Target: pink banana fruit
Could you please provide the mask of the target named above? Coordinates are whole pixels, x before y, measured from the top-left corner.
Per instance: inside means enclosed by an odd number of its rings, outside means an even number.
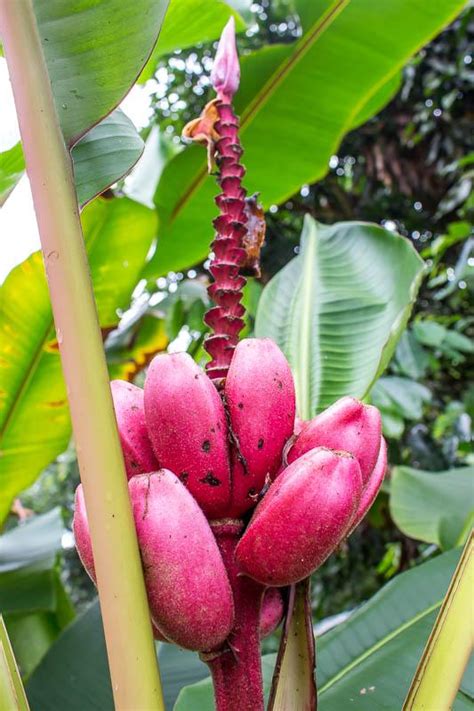
[[[352,397],[343,397],[313,419],[303,424],[302,428],[288,454],[288,465],[310,450],[316,447],[322,447],[349,452],[356,458],[359,463],[364,484],[367,482],[375,466],[379,454],[382,432],[380,413],[374,406],[366,405]]]
[[[82,483],[76,488],[73,523],[73,529],[76,547],[81,561],[87,573],[95,585],[97,585],[90,534],[83,492]],[[156,640],[163,641],[168,641],[156,624],[152,621],[153,635]]]
[[[135,475],[155,471],[159,468],[149,439],[145,420],[144,403],[144,393],[142,389],[125,381],[115,380],[110,383],[118,428],[128,479]]]
[[[282,595],[278,588],[267,588],[264,594],[260,615],[260,635],[261,639],[268,637],[279,625],[283,617],[284,611],[284,607]]]
[[[337,452],[323,448],[317,448],[306,453],[282,472],[272,485],[256,509],[248,527],[236,547],[236,559],[241,572],[266,586],[286,586],[304,579],[322,564],[349,531],[359,505],[363,486],[359,464],[353,456],[345,452]]]
[[[226,418],[222,402],[215,386],[203,371],[193,360],[188,353],[158,355],[154,358],[149,368],[145,384],[145,414],[149,437],[160,467],[172,470],[186,486],[209,518],[219,518],[225,515],[229,506],[231,491]]]
[[[321,446],[349,452],[356,458],[360,465],[363,482],[363,490],[358,510],[351,529],[356,527],[371,507],[381,486],[387,467],[387,449],[382,433],[381,415],[377,408],[363,403],[351,397],[343,397],[311,421],[304,423],[288,455],[288,463],[294,462],[303,454],[313,448]]]
[[[148,598],[153,621],[169,640],[187,649],[204,651],[214,649],[223,643],[232,629],[234,616],[233,598],[229,581],[220,552],[210,527],[202,511],[193,497],[174,474],[167,470],[163,469],[156,473],[134,477],[129,482],[129,491],[143,565]]]
[[[295,420],[295,394],[293,378],[286,358],[273,341],[266,339],[244,339],[236,347],[229,369],[225,384],[224,395],[230,422],[231,435],[234,451],[232,475],[232,503],[229,516],[239,516],[252,506],[265,483],[267,476],[274,477],[280,466],[284,445],[292,434]]]

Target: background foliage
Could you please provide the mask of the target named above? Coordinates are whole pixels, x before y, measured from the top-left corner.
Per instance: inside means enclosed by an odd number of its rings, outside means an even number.
[[[138,81],[150,99],[149,120],[138,136],[125,115],[116,110],[78,141],[91,117],[102,118],[115,106],[146,59],[141,44],[128,53],[129,17],[116,16],[115,35],[105,35],[99,51],[94,46],[88,70],[109,84],[98,105],[85,104],[83,113],[69,111],[71,97],[58,99],[66,136],[72,146],[78,195],[83,204],[113,183],[82,215],[111,376],[142,382],[147,363],[160,349],[186,349],[198,360],[204,359],[202,316],[206,308],[207,256],[216,187],[204,171],[205,155],[201,147],[183,147],[179,137],[184,123],[198,115],[210,94],[208,76],[215,40],[230,13],[237,17],[243,81],[238,99],[249,191],[260,190],[267,217],[267,240],[262,252],[262,277],[246,285],[247,335],[269,333],[284,347],[294,348],[299,391],[306,394],[306,417],[346,392],[366,396],[381,409],[389,448],[390,474],[367,520],[313,577],[312,602],[317,630],[341,623],[321,638],[320,675],[323,709],[335,708],[356,689],[361,709],[378,707],[365,673],[379,679],[384,694],[395,693],[384,673],[406,651],[406,663],[391,680],[401,701],[457,559],[454,548],[464,542],[474,517],[472,427],[474,413],[472,292],[474,287],[473,220],[472,61],[473,16],[468,9],[420,50],[464,5],[441,0],[432,6],[395,0],[385,3],[378,30],[368,30],[369,4],[299,0],[208,2],[204,14],[196,0],[172,0],[157,44]],[[77,676],[77,708],[107,708],[111,702],[96,603],[69,625],[96,595],[72,548],[70,530],[73,494],[78,478],[62,376],[40,255],[34,254],[10,273],[0,290],[1,425],[0,510],[5,532],[0,538],[0,603],[34,709],[59,707],[65,679],[51,680],[60,659],[66,675],[82,645],[95,644],[98,662]],[[206,675],[195,656],[164,647],[160,651],[170,709],[181,687]],[[372,630],[368,648],[382,646],[381,655],[334,670],[334,662],[356,637],[360,620]],[[331,337],[344,339],[342,363],[348,378],[335,384],[320,355],[328,348],[320,322],[329,319]],[[0,206],[24,172],[20,144],[0,156]],[[331,315],[322,301],[330,293],[362,316],[358,328]],[[392,255],[373,279],[363,242],[382,241]],[[176,708],[183,710],[210,697],[206,681],[181,693]],[[394,630],[383,629],[384,605],[409,596],[404,619],[393,618]],[[127,68],[118,72],[107,44],[119,35],[128,49]],[[472,708],[472,677],[464,680],[455,708]],[[315,220],[325,248],[312,256],[308,251]],[[421,289],[407,327],[410,282],[421,282]],[[312,356],[298,371],[301,333]],[[356,372],[351,356],[361,342],[365,350]],[[18,526],[22,506],[39,516]],[[305,303],[309,305],[314,323],[298,321]],[[144,146],[146,151],[129,178],[122,179]],[[264,652],[275,652],[279,633],[265,642]],[[382,587],[382,591],[352,616],[348,615]],[[9,513],[12,499],[20,494],[21,506]],[[337,244],[351,245],[343,260]],[[368,323],[380,330],[370,341]],[[343,293],[346,274],[351,274],[348,294]],[[299,243],[306,216],[306,241]],[[321,17],[332,19],[322,33]],[[305,276],[300,266],[310,264],[312,271]],[[385,61],[371,62],[371,52]],[[393,328],[396,312],[404,316]],[[55,42],[47,50],[54,60]],[[53,21],[43,13],[44,27]]]

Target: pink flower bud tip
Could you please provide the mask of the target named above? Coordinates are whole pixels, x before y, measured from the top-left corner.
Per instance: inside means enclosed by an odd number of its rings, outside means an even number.
[[[211,72],[211,81],[213,86],[217,93],[219,99],[229,102],[231,101],[239,86],[240,78],[240,69],[236,45],[235,32],[235,24],[234,17],[231,17],[222,32],[215,57],[213,68]]]

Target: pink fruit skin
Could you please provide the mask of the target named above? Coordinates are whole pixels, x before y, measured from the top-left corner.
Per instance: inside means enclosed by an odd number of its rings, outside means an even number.
[[[129,482],[129,489],[139,545],[143,563],[145,580],[153,621],[168,639],[185,648],[195,650],[210,650],[222,644],[231,631],[234,617],[233,599],[229,580],[216,542],[205,516],[192,496],[175,475],[165,469],[156,473],[134,477]]]
[[[260,616],[260,636],[262,639],[274,632],[281,622],[284,612],[284,608],[283,599],[280,590],[277,588],[268,588],[264,594]]]
[[[292,463],[302,455],[315,447],[325,447],[336,450],[342,450],[350,453],[358,460],[364,484],[368,481],[376,463],[380,448],[381,432],[381,417],[379,412],[375,407],[364,404],[354,398],[343,397],[323,412],[310,421],[304,424],[288,456],[288,464]]]
[[[258,506],[248,527],[237,546],[236,557],[241,572],[268,586],[285,586],[302,580],[319,567],[345,536],[352,522],[359,503],[362,487],[360,468],[355,458],[347,453],[318,448],[306,453],[284,471],[270,487],[265,497]]]
[[[174,472],[190,491],[209,518],[219,518],[226,514],[230,499],[230,475],[227,445],[227,424],[223,405],[217,390],[211,381],[188,353],[159,355],[155,357],[149,368],[145,385],[145,413],[149,437],[160,467],[169,469]]]
[[[382,484],[387,468],[387,448],[385,440],[381,436],[379,455],[373,471],[363,491],[358,508],[351,526],[351,532],[361,521],[365,516],[373,504]]]
[[[243,460],[234,464],[232,475],[233,486],[231,516],[238,516],[253,505],[256,496],[264,486],[267,475],[274,476],[279,469],[284,445],[293,432],[295,417],[295,395],[293,378],[287,361],[280,349],[269,339],[244,339],[236,347],[226,380],[224,393],[233,434]]]
[[[91,540],[90,536],[82,484],[77,487],[75,494],[75,498],[73,524],[73,530],[77,552],[85,569],[92,581],[96,584],[96,579],[94,563]]]
[[[145,420],[144,405],[144,395],[143,390],[130,383],[119,380],[111,381],[111,387],[118,428],[128,479],[135,475],[155,471],[159,468],[149,439]]]

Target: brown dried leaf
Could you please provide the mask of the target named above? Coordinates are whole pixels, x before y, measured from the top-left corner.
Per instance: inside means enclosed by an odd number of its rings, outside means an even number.
[[[206,146],[208,155],[208,169],[209,173],[213,172],[215,167],[215,143],[220,137],[214,126],[219,119],[217,107],[218,100],[215,99],[206,104],[199,118],[192,120],[185,125],[182,132],[182,136],[193,141]]]
[[[257,201],[258,194],[255,194],[245,199],[246,228],[247,232],[243,239],[243,246],[246,252],[246,259],[240,270],[242,275],[256,277],[260,277],[260,252],[265,240],[266,226],[265,218],[263,208]]]

